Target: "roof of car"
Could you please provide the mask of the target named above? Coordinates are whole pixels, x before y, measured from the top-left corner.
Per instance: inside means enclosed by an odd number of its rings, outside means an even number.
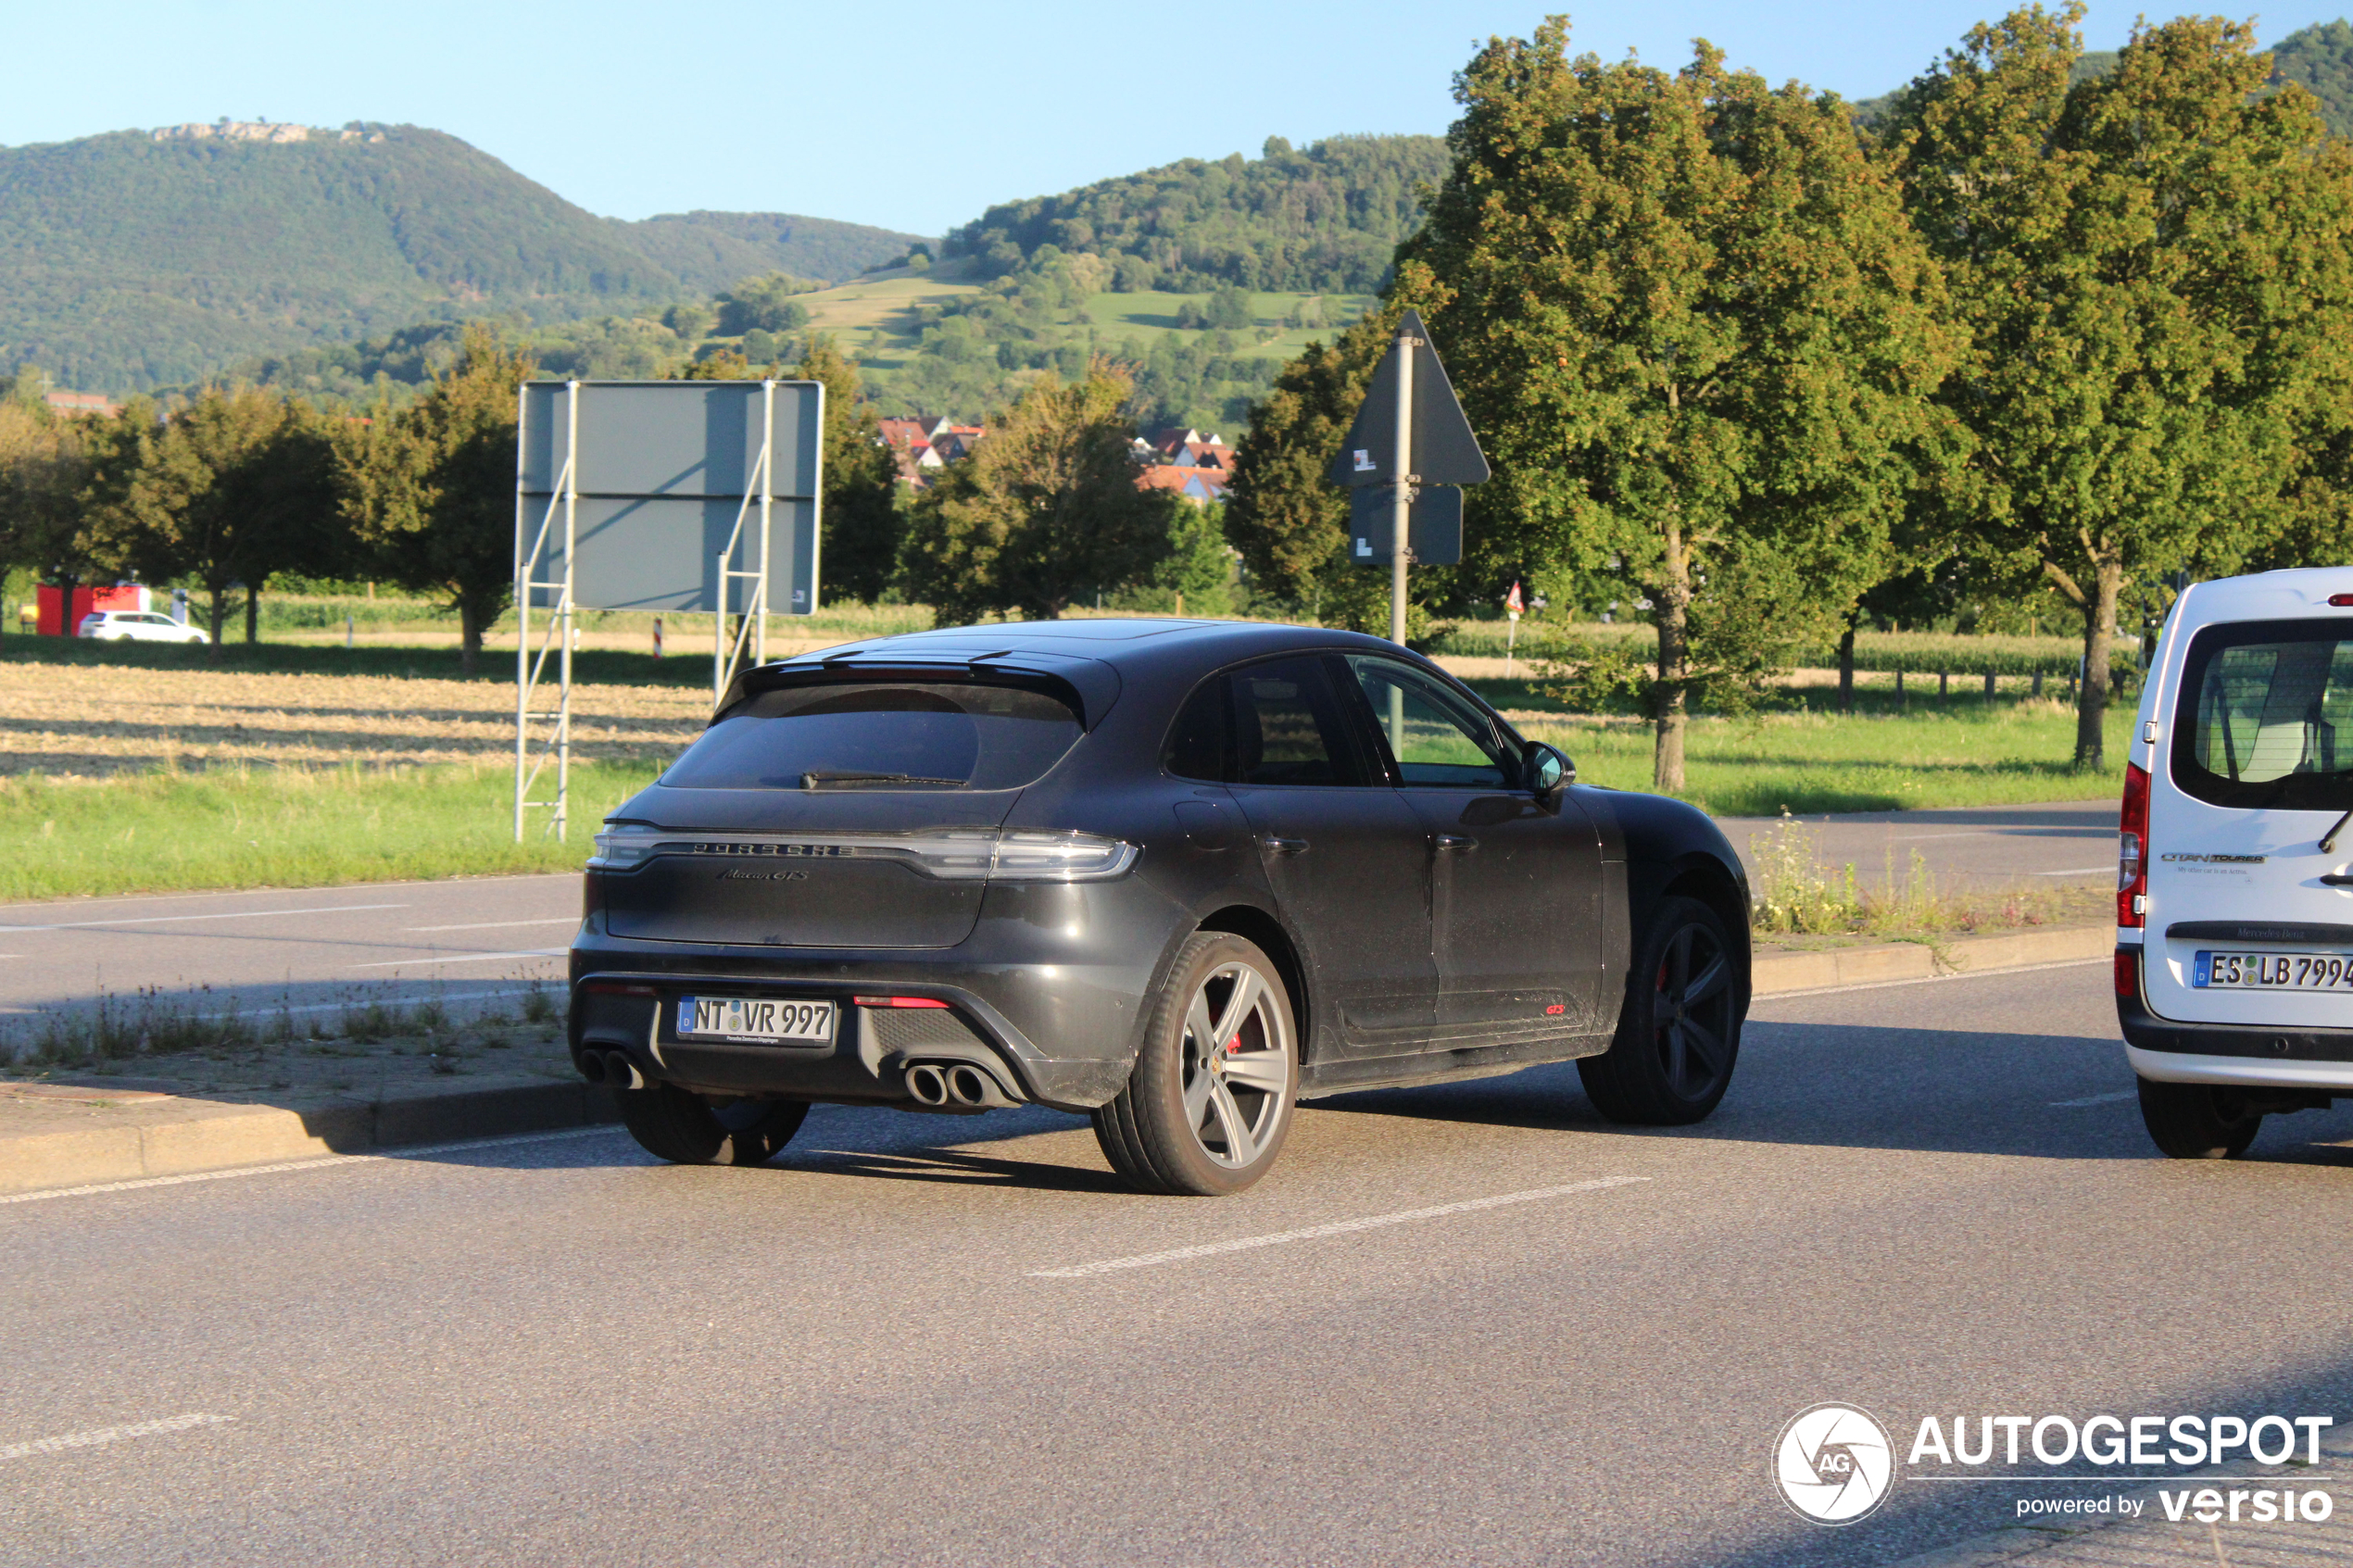
[[[997,623],[931,630],[841,645],[803,654],[785,662],[801,667],[904,655],[930,658],[1022,652],[1091,659],[1126,669],[1170,663],[1215,663],[1296,647],[1363,646],[1368,650],[1396,651],[1394,644],[1355,633],[1273,622],[1152,618],[1076,618],[1068,620]]]
[[[2329,605],[2331,596],[2353,593],[2353,567],[2290,569],[2192,583],[2182,602],[2185,624],[2201,625],[2219,621],[2298,617],[2302,615],[2345,615],[2347,608]]]

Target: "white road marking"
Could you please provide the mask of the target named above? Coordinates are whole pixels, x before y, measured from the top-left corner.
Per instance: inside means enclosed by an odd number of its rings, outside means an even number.
[[[564,956],[569,949],[532,950],[419,958],[369,962],[352,966],[361,968],[406,967]]]
[[[315,1159],[0,1196],[0,1206],[335,1167],[368,1162],[403,1161],[504,1147],[619,1133],[619,1125],[599,1125],[447,1144],[395,1148],[380,1152],[327,1156]]]
[[[139,923],[182,922],[400,909],[410,907],[404,903],[376,904],[239,911],[221,913],[116,917],[111,919],[30,925],[0,925],[0,932],[37,932],[104,927]]]
[[[1755,1005],[1806,999],[1822,996],[1982,978],[1994,978],[2070,968],[2113,964],[2111,955],[2097,958],[1917,977],[1908,979],[1769,993],[1755,997]]]
[[[1031,1278],[1078,1278],[1357,1232],[1459,1213],[1480,1210],[1652,1180],[1643,1176],[1619,1175],[1491,1197],[1221,1242],[1210,1243],[1062,1268],[1033,1272]]]
[[[2104,864],[2093,867],[2038,872],[2031,873],[2039,876],[2063,876],[2084,875],[2108,872],[2113,869],[2112,865]]]
[[[145,1436],[233,1422],[235,1417],[198,1412],[137,1424],[101,1428],[6,1446],[0,1446],[0,1461],[98,1446]]]
[[[2134,1089],[2114,1092],[2048,1103],[2051,1108],[2082,1108],[2120,1102],[2136,1098],[2138,1091]]]
[[[480,930],[544,925],[578,925],[581,917],[574,915],[544,919],[436,925],[421,927],[402,928],[407,933],[433,933],[453,931]]]

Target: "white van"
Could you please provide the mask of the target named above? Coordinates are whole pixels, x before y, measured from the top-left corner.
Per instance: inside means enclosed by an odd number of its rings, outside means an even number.
[[[2245,1152],[2266,1113],[2325,1107],[2353,1086],[2353,569],[2287,570],[2192,585],[2170,615],[2144,691],[2125,780],[2120,852],[2115,992],[2145,1123],[2160,1150],[2175,1158],[2226,1158]]]

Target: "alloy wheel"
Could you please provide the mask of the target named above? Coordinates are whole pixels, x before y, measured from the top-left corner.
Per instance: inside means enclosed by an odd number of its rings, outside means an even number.
[[[1292,1047],[1285,1020],[1264,976],[1248,962],[1228,962],[1212,971],[1197,987],[1186,1013],[1180,1098],[1186,1121],[1202,1152],[1215,1164],[1230,1171],[1254,1165],[1280,1126],[1291,1077]]]
[[[1657,969],[1652,1014],[1654,1047],[1667,1085],[1681,1098],[1696,1100],[1712,1089],[1728,1066],[1734,1027],[1730,960],[1717,935],[1705,925],[1685,923],[1669,939]]]

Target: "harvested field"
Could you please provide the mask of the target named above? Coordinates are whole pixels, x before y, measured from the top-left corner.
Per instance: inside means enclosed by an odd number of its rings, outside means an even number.
[[[125,773],[244,768],[308,769],[493,762],[513,754],[513,688],[487,682],[7,664],[0,673],[0,778],[97,779]],[[575,685],[573,752],[577,762],[656,765],[674,756],[704,725],[711,710],[708,690],[693,687]]]

